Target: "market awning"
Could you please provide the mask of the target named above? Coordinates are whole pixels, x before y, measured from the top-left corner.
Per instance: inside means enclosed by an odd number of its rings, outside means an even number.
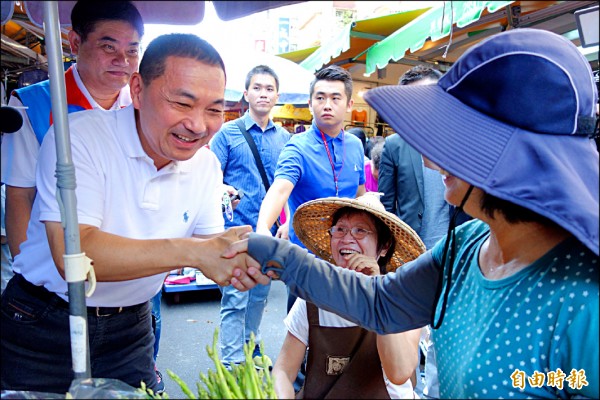
[[[493,13],[514,2],[512,1],[450,1],[431,9],[413,20],[385,39],[378,42],[368,49],[366,55],[366,64],[365,73],[369,75],[379,69],[385,68],[390,60],[396,61],[404,57],[408,50],[414,52],[422,48],[427,40],[435,41],[449,35],[453,25],[462,28],[478,20],[486,8],[489,13]]]
[[[320,48],[320,46],[315,46],[307,48],[278,54],[278,56],[282,57],[299,64],[300,63]]]
[[[364,62],[365,56],[365,50],[377,42],[383,39],[430,9],[430,7],[413,10],[374,18],[362,20],[349,24],[334,37],[319,48],[299,64],[313,73],[326,64],[336,64],[341,65],[354,63],[360,60]],[[281,56],[289,58],[282,54]]]
[[[465,48],[486,37],[507,29],[530,27],[549,30],[562,35],[579,45],[576,23],[573,12],[598,3],[591,1],[453,1],[431,9],[382,41],[375,44],[367,50],[365,72],[366,76],[384,67],[391,61],[407,62],[411,58],[419,62],[445,61],[452,64],[452,57],[445,58],[446,45],[450,45],[450,50],[456,56],[460,55]],[[450,40],[451,13],[454,27],[452,31],[453,35]]]

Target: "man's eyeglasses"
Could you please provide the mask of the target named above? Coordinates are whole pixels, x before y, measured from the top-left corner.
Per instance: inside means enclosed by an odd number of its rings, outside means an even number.
[[[329,230],[330,235],[335,238],[342,238],[346,236],[349,232],[355,239],[359,240],[363,239],[367,236],[374,232],[358,227],[354,227],[350,229],[346,227],[333,226]]]

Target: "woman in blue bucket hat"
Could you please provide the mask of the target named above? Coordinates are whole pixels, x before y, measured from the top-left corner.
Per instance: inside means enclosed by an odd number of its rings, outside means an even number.
[[[372,89],[365,96],[366,101],[411,145],[422,154],[426,163],[444,176],[446,199],[475,218],[456,228],[452,222],[447,236],[432,249],[393,273],[377,277],[366,277],[328,267],[325,262],[284,241],[252,234],[247,241],[238,242],[227,255],[244,249],[262,265],[263,273],[283,280],[294,294],[377,333],[399,332],[431,324],[436,350],[441,398],[561,398],[578,397],[599,398],[599,316],[599,155],[592,137],[596,134],[597,88],[588,62],[570,41],[552,32],[534,29],[516,29],[495,35],[468,49],[434,86],[388,86]],[[266,280],[252,267],[247,273]]]

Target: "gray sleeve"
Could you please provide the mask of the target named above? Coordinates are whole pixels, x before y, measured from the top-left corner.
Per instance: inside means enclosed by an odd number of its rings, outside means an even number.
[[[439,269],[428,251],[416,260],[406,264],[393,273],[375,277],[370,277],[340,268],[315,257],[306,250],[285,240],[252,233],[249,238],[248,253],[261,264],[263,273],[271,269],[280,275],[280,279],[289,287],[291,293],[313,303],[320,308],[333,312],[365,328],[381,334],[401,332],[421,327],[430,323],[432,309],[434,305],[437,282],[440,277]]]

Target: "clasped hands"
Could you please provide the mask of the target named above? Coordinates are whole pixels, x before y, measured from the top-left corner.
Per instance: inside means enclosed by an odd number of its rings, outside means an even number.
[[[261,265],[255,260],[247,254],[248,246],[248,236],[252,231],[251,226],[241,226],[227,229],[223,234],[209,239],[210,243],[208,250],[213,253],[214,262],[212,266],[205,265],[203,269],[206,276],[214,281],[221,286],[226,286],[230,284],[240,291],[246,291],[253,288],[258,284],[267,285],[270,281],[270,277],[261,273]]]

